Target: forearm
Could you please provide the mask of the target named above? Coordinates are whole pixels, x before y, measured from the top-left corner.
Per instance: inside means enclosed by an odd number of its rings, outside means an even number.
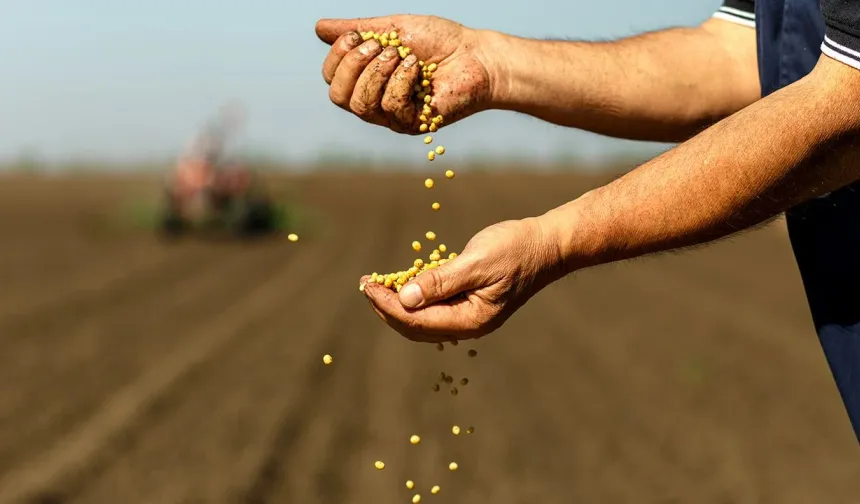
[[[754,29],[712,18],[700,27],[669,29],[609,42],[544,41],[515,37],[494,32],[484,32],[491,50],[490,61],[494,108],[522,112],[557,124],[622,138],[659,141],[681,141],[753,102],[760,97],[756,64]]]
[[[860,179],[860,104],[857,81],[846,86],[842,80],[845,65],[830,62],[819,66],[809,76],[724,120],[687,142],[620,178],[538,218],[546,232],[557,240],[561,275],[589,266],[707,242],[758,224],[800,203]]]

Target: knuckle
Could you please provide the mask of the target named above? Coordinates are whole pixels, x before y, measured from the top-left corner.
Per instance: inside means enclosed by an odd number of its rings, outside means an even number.
[[[347,96],[335,87],[331,87],[329,93],[329,97],[332,102],[337,105],[341,107],[345,107],[348,103],[349,100]]]
[[[354,96],[349,103],[349,107],[353,114],[366,119],[373,117],[375,114],[375,107],[372,105]]]
[[[446,276],[441,274],[438,269],[432,269],[429,271],[430,275],[430,284],[428,287],[429,292],[426,294],[434,299],[441,299],[444,297],[446,289]]]
[[[396,95],[391,92],[386,92],[382,99],[381,106],[386,113],[398,115],[398,117],[405,112],[409,102],[401,96]]]

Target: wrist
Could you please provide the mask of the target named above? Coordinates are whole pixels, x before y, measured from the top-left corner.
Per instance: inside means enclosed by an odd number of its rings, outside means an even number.
[[[513,82],[514,72],[513,65],[518,57],[517,52],[519,48],[516,43],[517,37],[493,30],[476,30],[475,35],[477,40],[478,54],[479,59],[486,69],[490,87],[488,109],[496,109],[511,110],[511,106],[518,100],[513,96],[515,87]]]
[[[585,268],[606,262],[607,236],[594,224],[595,220],[593,213],[595,205],[590,201],[595,198],[597,190],[586,193],[572,201],[549,211],[535,218],[541,230],[545,242],[544,247],[553,252],[552,269],[559,278]]]

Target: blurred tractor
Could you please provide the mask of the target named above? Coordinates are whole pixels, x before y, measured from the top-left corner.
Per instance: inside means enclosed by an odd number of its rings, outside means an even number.
[[[245,164],[228,159],[223,155],[224,147],[229,134],[238,126],[239,118],[235,115],[222,114],[218,121],[211,124],[195,140],[188,151],[180,158],[167,178],[165,186],[165,208],[161,221],[161,230],[171,237],[192,230],[223,232],[242,237],[264,234],[274,231],[277,226],[278,217],[272,202],[257,178]]]

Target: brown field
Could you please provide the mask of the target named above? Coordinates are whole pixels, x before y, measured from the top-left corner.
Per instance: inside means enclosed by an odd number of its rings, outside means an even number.
[[[709,248],[585,271],[542,292],[492,337],[443,351],[402,340],[376,318],[357,289],[360,274],[404,267],[414,258],[408,243],[431,228],[456,251],[475,231],[496,221],[537,214],[598,184],[601,179],[572,175],[463,175],[434,189],[444,209],[435,215],[419,175],[333,175],[276,179],[274,183],[309,215],[299,242],[273,241],[255,244],[159,243],[149,233],[108,223],[105,217],[137,194],[146,178],[82,176],[66,180],[22,176],[0,179],[0,481],[0,502],[123,504],[228,503],[349,504],[411,502],[404,481],[414,479],[425,503],[559,504],[563,503],[850,504],[860,502],[860,454],[813,330],[781,222]],[[471,378],[458,396],[429,389],[440,371]],[[473,435],[452,436],[454,423],[477,428]],[[407,442],[413,432],[424,438],[418,447]],[[324,352],[335,356],[332,367],[321,364]],[[381,473],[372,467],[377,458],[388,464]],[[446,469],[451,459],[461,466],[455,474]],[[467,348],[478,348],[478,358],[465,357]],[[442,486],[440,495],[428,494],[434,483]]]

